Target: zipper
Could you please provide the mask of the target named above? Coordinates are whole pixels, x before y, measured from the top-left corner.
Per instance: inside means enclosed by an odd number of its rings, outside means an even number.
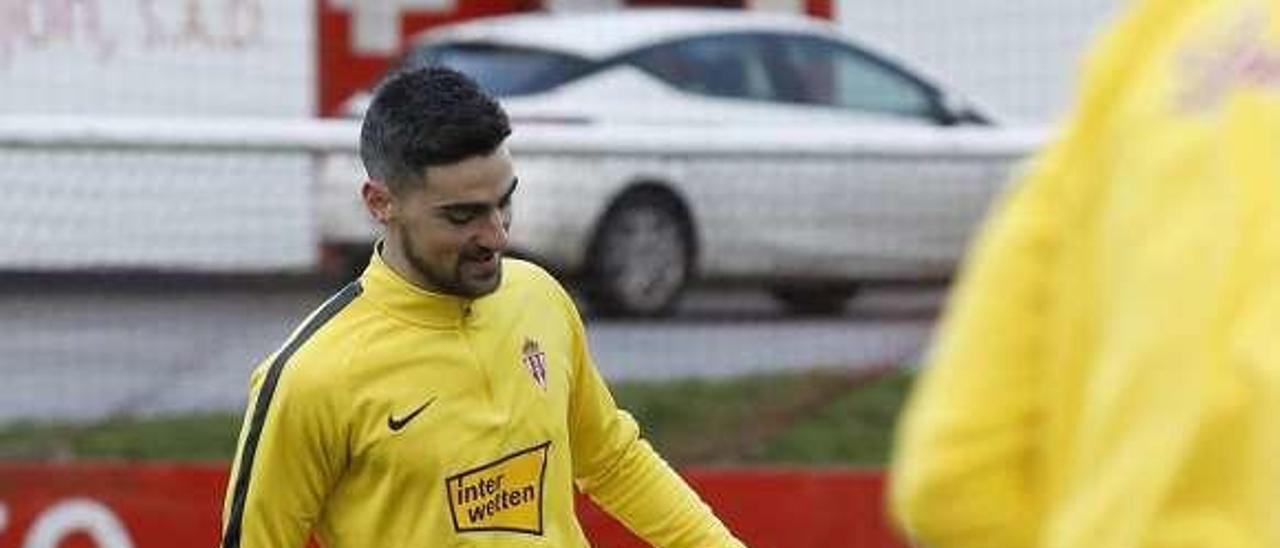
[[[485,400],[491,409],[496,409],[495,395],[491,373],[479,356],[472,335],[472,303],[468,301],[460,304],[461,311],[458,329],[461,333],[474,366],[481,377],[484,390]]]

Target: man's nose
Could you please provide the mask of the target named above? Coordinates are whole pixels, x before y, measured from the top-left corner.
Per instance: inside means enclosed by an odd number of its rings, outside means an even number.
[[[477,236],[477,244],[491,251],[500,251],[506,248],[508,241],[508,224],[505,216],[500,209],[495,209],[485,216],[483,220]]]

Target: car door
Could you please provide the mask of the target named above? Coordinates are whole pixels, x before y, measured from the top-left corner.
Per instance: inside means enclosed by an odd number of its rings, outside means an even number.
[[[789,173],[798,164],[829,164],[829,157],[813,154],[823,146],[797,147],[796,137],[816,141],[813,136],[797,135],[795,130],[810,127],[872,126],[896,122],[881,115],[852,109],[820,108],[787,100],[768,64],[769,35],[761,33],[742,32],[701,36],[654,46],[630,55],[624,63],[637,67],[676,90],[653,119],[669,129],[669,141],[681,141],[680,128],[693,129],[694,138],[668,157],[669,161],[681,163],[682,180],[672,181],[689,200],[701,240],[699,265],[702,275],[714,278],[771,276],[800,249],[816,249],[817,241],[800,241],[811,236],[779,224],[791,222],[811,205],[813,195],[797,200],[792,193],[794,182]],[[791,152],[799,148],[805,152],[797,156]]]
[[[850,122],[835,132],[813,130],[827,142],[815,143],[815,149],[835,153],[776,158],[783,165],[773,168],[785,174],[786,195],[770,202],[772,231],[757,234],[764,238],[758,245],[774,255],[777,274],[797,277],[930,278],[946,274],[960,256],[974,224],[982,214],[996,186],[987,163],[952,153],[949,122],[938,91],[889,61],[850,45],[823,37],[779,34],[770,36],[764,53],[779,100],[812,113],[858,113],[860,122]],[[842,145],[841,138],[853,143],[881,138],[886,142],[930,143],[910,151],[894,151],[892,146],[874,150]]]
[[[669,142],[684,142],[667,160],[680,163],[681,180],[671,181],[689,202],[700,239],[698,268],[704,277],[715,278],[769,275],[775,262],[769,234],[769,218],[778,193],[787,192],[780,179],[773,176],[781,159],[774,156],[777,128],[801,125],[800,117],[808,114],[780,101],[765,63],[765,41],[756,33],[733,33],[702,36],[653,46],[630,55],[625,61],[670,86],[676,92],[662,108],[662,125],[668,128]],[[720,146],[732,139],[742,146]]]

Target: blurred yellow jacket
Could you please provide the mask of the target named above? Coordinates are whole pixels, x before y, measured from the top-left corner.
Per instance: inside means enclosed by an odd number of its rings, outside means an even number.
[[[910,537],[931,548],[984,547],[1120,548],[1280,546],[1280,0],[1149,0],[1136,3],[1090,57],[1078,108],[1063,134],[1035,160],[1023,182],[1011,188],[975,242],[901,423],[891,471],[891,510]]]

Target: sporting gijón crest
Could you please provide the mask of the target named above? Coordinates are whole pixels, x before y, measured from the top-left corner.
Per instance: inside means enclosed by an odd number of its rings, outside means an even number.
[[[546,356],[536,341],[526,339],[523,345],[521,360],[526,367],[537,384],[545,391],[547,382]]]

